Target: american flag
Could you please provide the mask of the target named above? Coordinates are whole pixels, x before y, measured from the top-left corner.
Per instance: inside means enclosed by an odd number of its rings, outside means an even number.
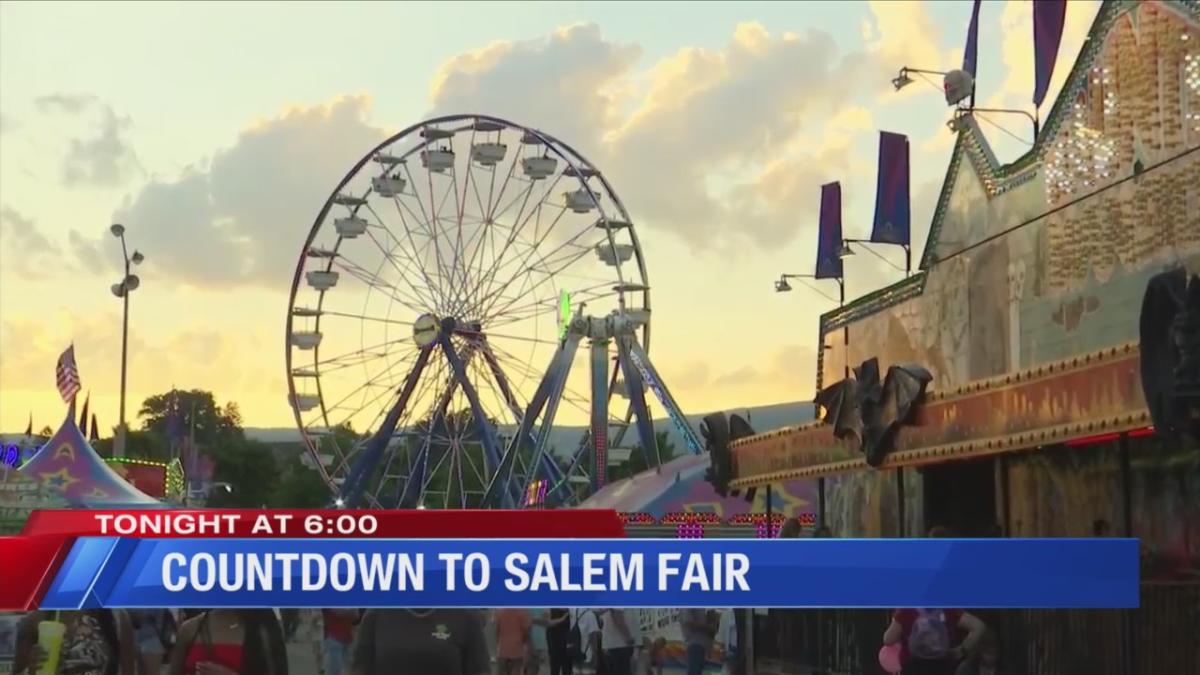
[[[76,363],[73,344],[63,352],[58,360],[56,370],[57,387],[64,401],[71,404],[81,387],[80,379]]]

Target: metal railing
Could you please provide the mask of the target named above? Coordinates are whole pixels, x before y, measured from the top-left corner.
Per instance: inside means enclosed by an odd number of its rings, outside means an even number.
[[[998,637],[1004,671],[1029,675],[1156,675],[1200,673],[1200,644],[1195,637],[1200,621],[1200,582],[1150,582],[1142,584],[1140,609],[1132,610],[983,610],[975,612]],[[755,632],[756,673],[826,673],[830,675],[883,675],[876,658],[890,612],[883,610],[827,609],[823,610],[771,610],[767,617],[757,617]]]

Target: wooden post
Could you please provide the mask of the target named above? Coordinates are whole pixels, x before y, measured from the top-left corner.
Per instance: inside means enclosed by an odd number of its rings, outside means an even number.
[[[1133,537],[1132,473],[1129,435],[1123,432],[1118,439],[1122,500],[1122,536]],[[1125,661],[1124,672],[1135,675],[1139,673],[1138,642],[1134,627],[1136,610],[1127,610],[1122,611],[1122,627],[1124,647],[1122,651]]]
[[[766,498],[766,534],[768,539],[773,538],[773,520],[772,487],[770,483],[767,483],[765,492]]]
[[[820,476],[817,481],[818,489],[818,509],[817,520],[818,528],[826,526],[826,499],[825,495],[826,481],[825,476]]]
[[[898,536],[902,538],[906,537],[905,506],[904,467],[898,467],[896,471],[897,501],[897,516]]]

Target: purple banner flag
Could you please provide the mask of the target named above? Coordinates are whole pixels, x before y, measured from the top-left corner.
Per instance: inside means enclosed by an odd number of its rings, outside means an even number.
[[[979,13],[981,4],[981,0],[974,0],[972,13],[968,29],[968,34],[964,54],[962,69],[975,78],[977,60]]]
[[[910,244],[910,186],[909,145],[905,135],[882,131],[880,136],[878,178],[874,221],[871,242],[906,245]]]
[[[1035,87],[1033,100],[1034,106],[1040,106],[1046,96],[1053,73],[1065,22],[1066,0],[1033,0],[1033,24],[1035,60]]]
[[[822,186],[819,227],[819,236],[815,278],[819,279],[832,278],[841,278],[844,273],[840,253],[842,245],[841,191],[839,182],[833,182]]]

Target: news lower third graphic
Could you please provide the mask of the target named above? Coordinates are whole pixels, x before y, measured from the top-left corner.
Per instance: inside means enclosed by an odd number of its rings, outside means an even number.
[[[535,512],[503,512],[237,511],[93,512],[49,511],[35,513],[20,537],[0,538],[0,558],[23,561],[26,573],[10,577],[0,593],[0,609],[193,606],[210,607],[524,607],[536,606],[623,607],[872,607],[1131,608],[1138,604],[1138,545],[1134,539],[640,539],[612,535],[611,522],[621,523],[615,512],[558,512],[579,535],[530,536],[540,516]],[[429,536],[430,523],[440,531],[438,539]]]

